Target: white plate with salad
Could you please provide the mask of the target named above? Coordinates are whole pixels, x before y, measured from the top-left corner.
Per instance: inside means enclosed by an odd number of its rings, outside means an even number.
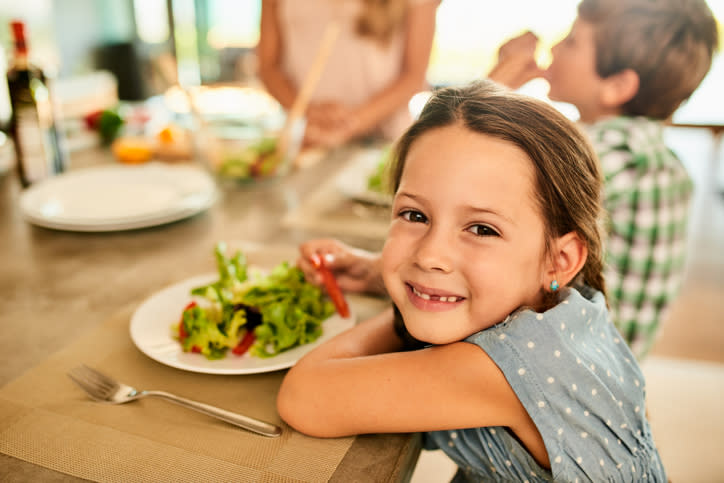
[[[223,251],[216,251],[220,272],[195,276],[165,288],[147,298],[132,315],[130,326],[130,336],[138,349],[149,357],[163,364],[180,369],[200,373],[236,375],[262,373],[290,368],[305,354],[318,345],[353,326],[355,320],[353,315],[345,318],[334,312],[330,301],[319,292],[313,295],[325,305],[325,310],[307,331],[322,329],[315,340],[285,349],[273,348],[272,344],[278,338],[273,336],[264,343],[260,335],[252,346],[245,349],[245,353],[238,355],[233,352],[243,343],[245,329],[239,327],[236,341],[220,352],[210,353],[206,350],[208,337],[204,334],[184,334],[188,339],[180,339],[179,327],[183,315],[192,301],[201,309],[190,313],[187,317],[205,322],[205,318],[214,319],[214,313],[221,318],[223,304],[210,303],[206,291],[210,291],[212,299],[219,295],[216,290],[224,279],[241,271],[239,266],[227,268],[236,258],[225,258]],[[244,261],[243,271],[249,270],[249,279],[243,282],[233,281],[234,290],[243,292],[249,287],[267,283],[275,272],[287,270],[286,264],[281,264],[267,276],[252,267],[247,268]],[[204,353],[191,351],[195,342],[204,346]],[[217,320],[213,320],[211,327],[216,334]],[[304,282],[307,290],[320,290]],[[261,334],[259,330],[251,328],[249,332]],[[191,290],[200,288],[195,295],[191,295]],[[256,324],[268,326],[266,322]],[[240,300],[237,293],[235,300]],[[292,309],[299,310],[296,305]]]

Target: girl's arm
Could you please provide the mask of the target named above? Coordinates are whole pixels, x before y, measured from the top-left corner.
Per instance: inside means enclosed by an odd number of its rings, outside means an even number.
[[[278,0],[263,0],[262,4],[260,28],[260,37],[257,49],[257,53],[259,61],[259,75],[267,90],[286,110],[290,109],[296,96],[297,90],[292,83],[284,74],[281,69],[282,55],[282,34],[279,24]]]
[[[279,413],[284,420],[299,431],[316,437],[334,437],[367,433],[412,432],[485,426],[509,426],[534,454],[545,450],[536,428],[501,372],[485,352],[473,344],[462,342],[407,352],[396,352],[403,346],[393,327],[393,315],[390,309],[375,317],[362,323],[322,345],[305,356],[288,372],[281,386],[277,402]]]

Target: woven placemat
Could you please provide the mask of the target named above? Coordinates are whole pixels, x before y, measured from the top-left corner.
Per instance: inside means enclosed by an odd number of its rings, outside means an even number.
[[[284,371],[238,376],[198,374],[167,367],[148,358],[132,344],[127,327],[135,306],[126,308],[77,341],[0,389],[0,452],[48,468],[82,478],[101,481],[201,481],[320,482],[329,480],[355,438],[317,439],[302,435],[283,423],[276,412],[275,399]],[[151,398],[117,406],[93,402],[66,376],[67,371],[82,363],[94,367],[138,388],[163,390],[281,425],[284,433],[278,438],[265,438],[167,402]]]

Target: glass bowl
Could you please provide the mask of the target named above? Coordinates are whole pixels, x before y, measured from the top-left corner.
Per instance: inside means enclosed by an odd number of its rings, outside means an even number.
[[[304,137],[305,122],[301,119],[293,124],[283,150],[277,149],[280,134],[285,123],[286,113],[280,104],[266,92],[255,87],[215,85],[211,86],[200,86],[183,89],[177,86],[170,89],[165,96],[166,103],[172,112],[191,114],[193,144],[197,157],[221,180],[252,182],[286,175],[293,167]]]
[[[303,119],[292,124],[285,148],[280,152],[278,148],[279,138],[283,125],[283,119],[273,122],[234,120],[229,118],[203,123],[196,133],[198,155],[219,179],[242,182],[255,181],[286,175],[291,170],[302,143],[305,124]]]

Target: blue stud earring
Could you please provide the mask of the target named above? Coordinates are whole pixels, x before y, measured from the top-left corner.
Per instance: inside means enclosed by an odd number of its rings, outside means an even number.
[[[559,282],[558,284],[557,280],[553,280],[550,284],[550,288],[553,292],[557,291],[559,287]]]

